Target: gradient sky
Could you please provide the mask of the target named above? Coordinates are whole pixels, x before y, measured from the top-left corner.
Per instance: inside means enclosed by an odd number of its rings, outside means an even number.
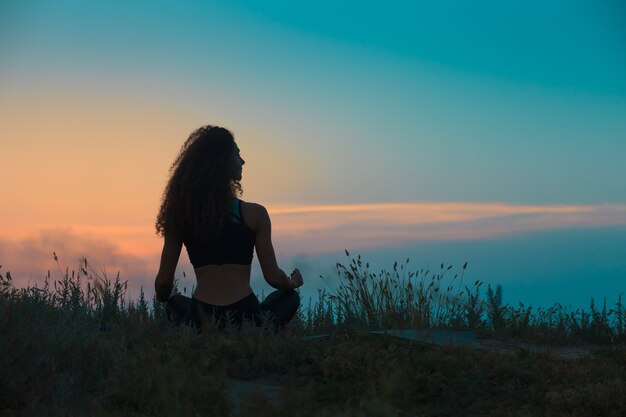
[[[128,281],[133,296],[141,284],[151,293],[162,243],[153,226],[170,165],[188,134],[202,124],[219,124],[232,130],[246,162],[243,174],[244,200],[264,204],[271,212],[279,263],[306,269],[304,294],[313,294],[324,285],[316,278],[344,257],[343,249],[366,254],[384,267],[411,255],[417,269],[429,263],[469,261],[468,279],[504,284],[506,301],[583,303],[592,295],[610,297],[626,290],[626,6],[621,1],[431,2],[353,2],[131,1],[0,1],[0,189],[0,262],[19,285],[40,282],[48,269],[59,272],[51,252],[59,254],[62,269],[76,269],[81,256]],[[254,260],[253,289],[268,292]],[[183,250],[177,275],[194,273]]]

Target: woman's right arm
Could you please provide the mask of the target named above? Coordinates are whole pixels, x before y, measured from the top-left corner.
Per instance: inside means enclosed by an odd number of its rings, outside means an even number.
[[[271,223],[269,215],[265,207],[257,204],[258,220],[258,225],[255,246],[256,251],[263,275],[267,283],[274,288],[278,289],[287,288],[295,288],[302,285],[302,279],[292,281],[278,266],[274,250],[271,239]],[[298,277],[300,274],[295,270],[292,276],[297,272]]]

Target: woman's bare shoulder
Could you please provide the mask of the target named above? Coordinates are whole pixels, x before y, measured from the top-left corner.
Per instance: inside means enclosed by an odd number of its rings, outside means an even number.
[[[258,203],[241,201],[241,208],[242,214],[246,222],[252,229],[257,230],[259,220],[266,210],[264,206]]]
[[[246,207],[249,211],[253,211],[266,210],[264,206],[258,203],[245,201],[241,200],[241,207]]]

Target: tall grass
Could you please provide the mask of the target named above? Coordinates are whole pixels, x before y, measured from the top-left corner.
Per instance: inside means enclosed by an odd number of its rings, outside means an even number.
[[[13,287],[11,274],[7,271],[4,277],[0,273],[0,290],[3,297],[17,301],[26,308],[43,308],[74,321],[81,321],[88,320],[96,323],[101,330],[108,330],[125,319],[129,319],[145,321],[165,318],[164,306],[153,298],[152,309],[150,309],[142,287],[139,298],[136,302],[130,301],[127,304],[124,300],[128,283],[120,280],[119,271],[114,280],[109,279],[104,271],[100,274],[90,268],[86,258],[82,258],[78,272],[74,271],[70,273],[68,267],[63,275],[50,286],[50,270],[45,277],[43,288],[34,287],[18,288]],[[54,252],[54,258],[58,266],[58,258]]]
[[[593,297],[590,301],[590,310],[569,311],[558,302],[548,309],[527,307],[521,301],[517,308],[502,304],[502,286],[497,285],[495,290],[488,285],[483,297],[481,293],[482,280],[475,280],[471,286],[463,285],[468,262],[461,267],[460,272],[448,277],[453,267],[442,264],[435,270],[421,268],[414,271],[408,270],[409,258],[402,264],[394,263],[391,271],[372,272],[369,263],[362,260],[360,254],[355,258],[345,251],[349,261],[347,265],[337,262],[336,267],[339,280],[338,290],[319,289],[317,302],[312,306],[310,297],[306,308],[303,302],[291,323],[297,334],[308,335],[323,332],[372,330],[390,328],[477,330],[480,334],[527,338],[552,343],[624,343],[626,339],[626,316],[621,293],[614,307],[607,309],[606,298],[599,310]],[[10,271],[0,275],[0,296],[21,302],[23,308],[43,308],[69,319],[96,323],[100,330],[109,330],[127,320],[142,322],[156,321],[165,324],[167,320],[163,303],[158,302],[155,296],[148,302],[142,286],[138,300],[125,302],[127,283],[120,280],[119,271],[114,280],[109,279],[103,270],[101,275],[90,267],[86,258],[82,258],[78,272],[66,270],[62,277],[50,287],[50,270],[45,278],[44,287],[13,288]],[[174,279],[174,291],[178,293],[178,280]]]
[[[46,275],[43,287],[14,288],[10,271],[0,276],[0,401],[2,416],[23,415],[192,415],[199,409],[210,415],[229,415],[230,405],[222,385],[215,375],[224,373],[223,364],[211,361],[204,366],[197,366],[194,349],[210,353],[221,346],[204,339],[194,339],[190,331],[181,331],[168,322],[163,303],[153,300],[151,309],[142,288],[138,301],[125,301],[127,283],[120,280],[119,272],[113,280],[88,268],[88,261],[83,259],[78,273],[66,271],[59,281],[50,282],[50,272]]]
[[[463,284],[467,262],[450,279],[446,276],[453,267],[442,264],[436,271],[420,269],[413,272],[408,270],[409,258],[401,265],[395,262],[391,271],[371,272],[369,264],[358,256],[345,265],[341,263],[336,264],[340,284],[336,292],[329,295],[320,290],[318,303],[315,307],[313,317],[308,316],[305,327],[315,331],[337,327],[362,330],[393,328],[476,330],[485,335],[495,335],[526,338],[551,343],[595,343],[599,344],[622,343],[626,341],[626,316],[621,293],[614,308],[607,309],[606,297],[600,311],[591,297],[589,312],[579,308],[570,312],[559,303],[547,309],[527,307],[521,302],[517,308],[502,304],[502,286],[497,285],[495,291],[488,285],[483,298],[480,289],[484,282],[477,280],[470,286]]]
[[[541,355],[492,356],[466,350],[432,349],[422,345],[372,338],[362,334],[343,336],[355,330],[390,328],[443,328],[473,330],[486,334],[562,343],[624,343],[624,311],[620,294],[615,309],[597,308],[592,299],[590,311],[568,312],[558,304],[546,310],[503,305],[501,285],[482,293],[479,279],[470,286],[464,284],[467,262],[456,275],[449,266],[408,271],[409,258],[403,265],[394,264],[390,271],[370,272],[369,264],[357,256],[346,265],[336,263],[340,284],[338,290],[320,290],[316,304],[302,304],[292,322],[299,336],[330,332],[340,335],[325,344],[306,344],[298,338],[283,340],[275,335],[244,327],[243,331],[197,335],[185,326],[177,327],[167,319],[163,303],[147,299],[142,288],[137,301],[125,300],[127,282],[95,272],[83,258],[77,273],[59,269],[61,278],[52,282],[48,271],[43,287],[14,288],[10,271],[0,275],[0,415],[234,415],[223,382],[226,374],[248,379],[269,373],[299,375],[313,382],[306,384],[301,380],[287,384],[281,410],[265,402],[249,402],[239,415],[304,415],[337,415],[326,411],[342,404],[368,411],[365,415],[418,415],[416,409],[425,415],[467,415],[466,404],[482,415],[623,415],[623,358],[593,359],[570,366]],[[396,407],[406,407],[406,414],[397,414]],[[363,415],[348,412],[339,415]]]

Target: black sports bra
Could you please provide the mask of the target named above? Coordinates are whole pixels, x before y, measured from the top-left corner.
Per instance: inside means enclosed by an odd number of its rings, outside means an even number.
[[[234,217],[232,221],[226,221],[223,226],[221,231],[216,238],[214,243],[206,242],[196,242],[184,241],[190,261],[194,268],[198,268],[207,265],[235,264],[248,265],[252,263],[254,245],[256,240],[256,232],[245,223],[241,213],[240,207],[241,201],[233,197],[229,211]]]

